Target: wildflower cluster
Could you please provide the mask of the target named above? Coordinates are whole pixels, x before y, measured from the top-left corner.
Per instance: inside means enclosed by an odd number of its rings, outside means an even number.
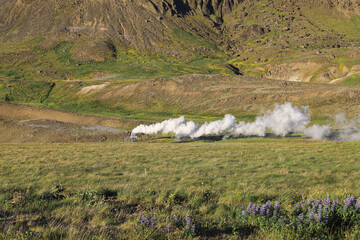
[[[310,198],[305,201],[301,201],[294,204],[294,208],[293,215],[298,215],[298,224],[303,225],[310,226],[310,224],[325,225],[329,225],[333,226],[337,224],[350,224],[359,220],[360,214],[360,200],[355,200],[354,197],[349,195],[341,204],[338,200],[331,200],[330,197],[323,199],[316,199],[314,200]]]
[[[190,217],[179,217],[175,215],[171,216],[173,217],[167,219],[167,224],[166,231],[169,232],[170,232],[171,229],[180,229],[184,230],[185,235],[188,235],[195,236],[197,228],[194,220]]]
[[[140,213],[137,220],[135,224],[135,227],[137,231],[140,235],[149,236],[156,235],[157,232],[156,225],[157,220],[156,217],[151,217],[144,215],[141,213]]]
[[[274,205],[272,202],[268,201],[264,204],[260,205],[255,204],[251,202],[246,206],[242,206],[240,209],[241,215],[237,217],[240,218],[240,221],[244,221],[250,223],[257,223],[261,225],[266,225],[270,224],[270,221],[273,225],[279,219],[283,220],[283,217],[280,211],[281,207],[279,202],[275,202]]]
[[[290,228],[296,232],[306,233],[310,236],[317,236],[326,232],[337,231],[340,227],[345,225],[349,227],[354,226],[360,222],[360,201],[349,195],[342,203],[337,200],[331,200],[330,197],[323,199],[313,199],[311,198],[295,203],[291,212],[288,212],[282,209],[280,203],[278,202],[273,203],[269,201],[261,205],[257,205],[250,202],[247,206],[243,206],[238,210],[237,219],[243,223],[249,223],[253,225],[281,228]]]

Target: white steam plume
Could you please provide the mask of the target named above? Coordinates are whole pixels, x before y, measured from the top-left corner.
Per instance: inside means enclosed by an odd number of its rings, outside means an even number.
[[[188,121],[183,117],[163,121],[163,122],[150,125],[141,125],[132,130],[132,136],[143,133],[144,134],[163,134],[174,133],[177,138],[198,138],[202,136],[227,134],[231,136],[264,136],[268,131],[278,136],[285,136],[290,133],[295,132],[301,132],[305,131],[307,125],[310,121],[306,107],[299,108],[293,107],[291,103],[286,103],[282,105],[276,105],[274,110],[267,112],[264,116],[260,116],[256,118],[255,122],[251,123],[247,123],[242,121],[237,122],[234,116],[228,114],[221,120],[211,122],[200,125],[192,121]],[[320,139],[319,134],[314,137]],[[312,136],[309,132],[308,136]]]
[[[143,133],[144,134],[158,134],[162,133],[163,134],[167,134],[173,132],[181,126],[188,124],[184,116],[181,117],[178,117],[180,118],[166,120],[160,123],[153,124],[148,126],[143,124],[139,126],[132,130],[132,135],[135,135]]]
[[[132,130],[131,138],[136,138],[136,134],[166,134],[173,133],[178,138],[197,138],[208,135],[225,135],[228,137],[251,136],[258,136],[263,137],[267,133],[271,133],[277,136],[285,136],[291,133],[297,132],[302,134],[306,137],[318,140],[330,139],[340,141],[360,141],[360,120],[350,120],[346,119],[345,114],[340,114],[335,117],[335,125],[337,129],[332,131],[329,125],[314,125],[310,127],[305,127],[310,123],[310,119],[307,107],[298,108],[293,107],[291,103],[286,103],[282,105],[275,105],[274,109],[266,113],[262,116],[258,116],[252,123],[242,121],[237,122],[234,116],[228,114],[221,120],[211,122],[207,122],[200,126],[198,123],[191,121],[186,121],[185,117],[178,117],[180,118],[166,120],[160,123],[149,125],[140,125]]]
[[[343,114],[337,114],[335,118],[337,126],[339,126],[339,129],[336,138],[336,140],[343,141],[359,141],[360,139],[360,119],[356,119],[350,120],[345,117],[345,114],[341,113]]]
[[[292,132],[299,132],[304,130],[306,126],[310,121],[309,117],[307,113],[307,108],[303,107],[300,109],[296,107],[293,107],[291,103],[286,103],[282,105],[276,105],[274,110],[268,112],[263,116],[257,117],[254,123],[239,122],[233,132],[234,136],[238,136],[242,135],[247,136],[265,136],[267,130],[275,135],[280,136],[285,136]]]
[[[322,126],[314,125],[310,127],[305,129],[304,131],[304,135],[307,137],[311,138],[315,140],[320,140],[325,139],[331,135],[331,131],[330,126],[326,125]]]

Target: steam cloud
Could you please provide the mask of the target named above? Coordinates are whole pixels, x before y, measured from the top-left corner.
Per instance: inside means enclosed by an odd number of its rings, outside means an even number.
[[[336,134],[336,139],[340,141],[359,141],[360,139],[360,119],[351,120],[347,119],[346,120],[345,114],[337,114],[335,118],[336,122],[336,126],[337,126],[339,130]]]
[[[174,119],[166,120],[160,123],[149,125],[140,125],[132,130],[131,138],[135,138],[139,134],[168,134],[173,133],[178,138],[197,138],[208,135],[224,135],[227,137],[252,136],[258,136],[262,137],[269,133],[278,136],[285,136],[291,133],[301,133],[303,136],[317,140],[331,138],[342,141],[360,140],[360,121],[350,121],[345,118],[345,114],[336,116],[336,122],[344,126],[338,132],[332,133],[330,126],[326,125],[322,126],[315,125],[307,127],[310,122],[310,117],[307,106],[302,108],[293,107],[291,103],[286,103],[282,105],[275,105],[274,109],[266,113],[262,116],[258,116],[253,123],[241,121],[238,123],[233,115],[228,114],[221,120],[211,122],[207,122],[201,125],[193,121],[186,121],[184,116]]]

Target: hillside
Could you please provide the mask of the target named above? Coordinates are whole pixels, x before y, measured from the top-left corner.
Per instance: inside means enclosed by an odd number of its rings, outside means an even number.
[[[327,1],[295,0],[289,1],[257,0],[222,0],[218,1],[206,0],[147,0],[127,1],[103,0],[99,1],[87,0],[68,1],[52,0],[1,0],[0,8],[0,77],[5,80],[17,79],[34,80],[46,80],[87,78],[146,79],[178,76],[188,73],[242,74],[286,80],[327,82],[344,77],[353,77],[352,82],[358,83],[360,69],[360,4],[357,0]]]

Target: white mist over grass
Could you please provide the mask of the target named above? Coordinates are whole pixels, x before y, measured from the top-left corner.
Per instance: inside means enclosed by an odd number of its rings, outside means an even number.
[[[315,140],[320,140],[324,139],[329,136],[330,136],[331,132],[331,130],[330,126],[326,125],[322,126],[314,125],[310,127],[305,129],[304,132],[304,136],[311,138]]]
[[[197,138],[209,135],[226,135],[226,137],[255,136],[263,137],[268,133],[278,136],[286,136],[292,133],[299,133],[308,138],[319,140],[323,140],[331,137],[335,140],[344,141],[349,141],[360,140],[360,121],[347,120],[344,115],[340,115],[336,116],[336,120],[342,127],[337,133],[332,134],[330,126],[326,125],[321,126],[315,125],[307,127],[310,122],[310,117],[307,107],[296,108],[290,103],[285,103],[282,105],[275,105],[274,109],[265,113],[265,114],[256,118],[254,122],[247,122],[241,121],[237,122],[235,117],[229,113],[221,120],[207,122],[201,125],[193,121],[186,121],[184,116],[174,119],[170,119],[159,123],[148,125],[140,125],[132,130],[132,138],[139,134],[166,134],[173,133],[178,138]]]
[[[339,128],[336,138],[336,140],[343,141],[359,141],[360,139],[360,119],[353,119],[351,120],[346,118],[344,114],[339,114],[335,116],[336,124]]]

